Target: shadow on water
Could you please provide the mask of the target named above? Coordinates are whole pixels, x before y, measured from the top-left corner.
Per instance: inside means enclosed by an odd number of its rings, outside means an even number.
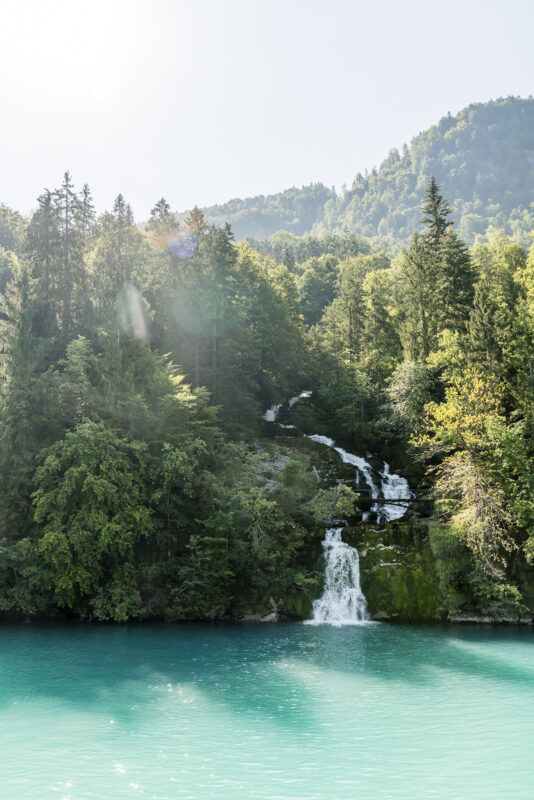
[[[497,645],[519,643],[534,646],[534,635],[531,629],[499,627],[431,625],[422,626],[377,624],[369,626],[359,626],[336,628],[321,627],[325,633],[309,643],[309,657],[323,666],[339,671],[370,671],[375,678],[419,684],[428,684],[438,680],[437,671],[447,671],[484,678],[527,683],[531,686],[534,679],[534,667],[519,665],[503,658],[503,649]],[[495,652],[475,652],[476,648],[483,644],[496,645]]]
[[[154,714],[163,711],[169,702],[168,687],[185,693],[192,704],[202,703],[202,697],[209,694],[210,705],[237,707],[246,719],[247,714],[266,717],[276,723],[297,727],[309,724],[313,716],[313,699],[295,676],[275,670],[273,660],[281,657],[289,642],[289,637],[273,649],[264,627],[256,630],[240,626],[180,625],[153,625],[93,628],[88,626],[12,626],[0,628],[0,708],[6,708],[18,703],[46,700],[104,713],[127,722],[141,705],[154,704]]]
[[[336,628],[291,623],[274,625],[166,625],[152,624],[133,626],[0,626],[0,707],[6,708],[18,703],[41,701],[58,702],[105,713],[127,722],[137,708],[154,703],[154,713],[166,713],[168,685],[186,692],[194,705],[205,701],[243,716],[243,723],[258,716],[294,729],[314,723],[315,690],[301,670],[290,669],[294,664],[317,673],[324,669],[353,676],[409,685],[428,684],[443,680],[443,673],[534,685],[534,667],[508,660],[502,645],[534,646],[533,631],[520,629],[399,626],[376,624]],[[484,647],[499,644],[494,654]]]

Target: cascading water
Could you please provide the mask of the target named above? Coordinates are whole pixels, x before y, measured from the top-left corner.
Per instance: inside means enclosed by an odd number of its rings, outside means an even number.
[[[403,477],[396,474],[391,474],[389,465],[384,461],[384,469],[380,472],[381,478],[381,492],[384,499],[398,501],[395,503],[386,503],[379,507],[377,503],[373,506],[373,510],[376,510],[378,517],[378,522],[388,522],[402,517],[406,510],[413,495],[409,487],[408,481]]]
[[[375,501],[368,512],[363,512],[361,520],[366,521],[370,514],[376,514],[377,522],[383,524],[401,518],[407,509],[413,497],[407,480],[402,476],[391,473],[389,465],[385,462],[382,470],[373,469],[370,463],[363,457],[348,452],[336,445],[334,440],[324,435],[314,434],[307,436],[311,440],[324,445],[336,451],[339,455],[343,463],[349,464],[355,467],[357,472],[357,477],[362,476],[370,491],[371,499]],[[295,429],[294,425],[281,423],[277,421],[283,403],[272,405],[264,414],[263,419],[269,422],[276,423],[281,429]],[[310,398],[312,394],[311,390],[306,390],[295,396],[290,398],[286,405],[291,409],[298,401]]]
[[[313,603],[313,618],[307,624],[330,624],[336,626],[361,623],[369,620],[366,601],[361,589],[360,582],[359,555],[357,550],[343,542],[341,538],[342,527],[327,529],[323,545],[326,565],[325,570],[325,585],[323,595]]]
[[[385,462],[383,470],[377,473],[380,477],[380,487],[373,477],[373,469],[365,458],[349,453],[341,448],[336,446],[333,440],[325,436],[314,434],[308,436],[311,440],[325,445],[333,449],[340,455],[342,462],[355,466],[358,472],[364,477],[365,481],[370,488],[371,498],[383,501],[373,503],[369,512],[363,512],[361,520],[366,521],[371,513],[376,513],[378,523],[383,524],[401,518],[404,514],[412,498],[412,494],[406,479],[396,474],[391,474],[389,465]],[[384,500],[398,501],[385,504]]]
[[[298,395],[293,397],[289,399],[288,404],[289,408],[291,408],[298,402],[304,399],[309,399],[312,394],[312,390],[305,390]]]
[[[325,585],[323,595],[313,603],[313,618],[307,624],[329,624],[337,626],[363,623],[369,620],[366,603],[360,584],[359,554],[356,549],[343,542],[341,537],[342,527],[327,529],[323,545],[325,560]],[[335,450],[339,455],[343,463],[350,464],[356,468],[357,478],[361,475],[368,486],[373,503],[369,512],[363,512],[361,520],[366,521],[371,513],[376,514],[377,522],[382,524],[402,517],[413,497],[406,479],[396,474],[391,474],[389,465],[385,462],[382,471],[374,469],[364,457],[352,454],[337,446],[333,439],[319,434],[307,435],[311,440]],[[276,422],[282,403],[267,409],[263,417],[266,421],[275,422],[282,428],[292,428],[296,427]],[[291,409],[295,403],[312,395],[310,390],[289,399],[288,405]]]
[[[270,408],[266,410],[263,416],[263,419],[268,422],[275,422],[282,404],[273,404]]]

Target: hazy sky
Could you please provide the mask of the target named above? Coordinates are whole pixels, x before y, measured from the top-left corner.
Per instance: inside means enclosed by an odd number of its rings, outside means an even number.
[[[468,104],[511,94],[527,96],[533,91],[533,42],[534,4],[529,0],[320,0],[0,0],[0,102],[3,113],[0,128],[0,201],[27,213],[44,187],[56,187],[67,168],[78,186],[89,182],[99,211],[109,208],[119,191],[132,203],[137,220],[146,218],[155,200],[164,195],[177,210],[319,181],[332,185],[350,184],[356,172],[379,165],[391,147],[399,147],[449,111],[453,114]]]

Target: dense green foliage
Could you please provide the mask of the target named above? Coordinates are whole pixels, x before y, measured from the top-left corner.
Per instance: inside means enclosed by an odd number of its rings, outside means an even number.
[[[40,196],[38,209],[29,222],[3,208],[2,388],[0,426],[0,608],[6,612],[51,614],[59,612],[117,620],[155,616],[174,619],[218,616],[247,609],[271,611],[271,596],[291,595],[314,579],[297,559],[308,533],[299,516],[299,504],[280,504],[258,491],[252,448],[236,440],[256,433],[261,420],[260,409],[295,387],[304,364],[304,327],[299,314],[296,281],[286,268],[261,257],[245,245],[235,246],[230,229],[209,227],[197,210],[181,228],[164,200],[157,203],[144,234],[136,228],[130,208],[119,194],[112,211],[95,220],[88,188],[77,194],[67,173],[60,189]]]
[[[453,228],[450,209],[435,178],[430,177],[422,206],[422,233],[415,233],[407,246],[391,261],[383,252],[323,255],[292,265],[301,294],[301,311],[309,326],[308,340],[316,405],[322,409],[325,433],[335,433],[356,448],[378,450],[401,463],[420,485],[412,516],[415,524],[418,512],[429,521],[428,531],[444,608],[455,613],[466,609],[496,615],[519,615],[532,606],[534,582],[534,469],[534,375],[533,254],[499,233],[469,250]]]
[[[399,240],[406,241],[420,225],[420,208],[429,174],[434,174],[456,210],[458,234],[469,244],[492,229],[502,230],[524,246],[529,244],[529,234],[534,225],[534,212],[531,189],[534,177],[534,157],[532,143],[534,135],[534,100],[509,97],[492,102],[473,104],[454,116],[448,115],[431,128],[415,137],[409,147],[405,145],[401,153],[394,148],[379,168],[356,176],[351,187],[338,194],[319,184],[286,191],[276,195],[238,200],[205,209],[207,219],[217,224],[229,221],[238,237],[268,238],[281,229],[299,235],[348,230],[361,236],[380,238],[382,246],[394,247]]]
[[[395,258],[349,232],[297,239],[292,233],[279,234],[269,242],[235,242],[229,225],[208,225],[198,208],[182,223],[162,198],[141,232],[121,194],[110,211],[95,219],[89,188],[76,192],[67,173],[59,190],[43,193],[30,221],[3,207],[0,216],[2,390],[0,396],[0,611],[10,614],[70,615],[101,620],[216,618],[281,610],[302,615],[321,586],[317,568],[322,525],[329,519],[358,520],[365,503],[345,484],[349,476],[325,466],[320,486],[311,468],[319,462],[310,442],[291,432],[283,445],[270,443],[260,412],[305,388],[313,388],[313,400],[286,411],[302,431],[327,434],[360,452],[370,449],[406,472],[418,496],[405,521],[384,535],[389,548],[409,542],[409,555],[401,570],[384,573],[368,554],[370,574],[363,579],[377,605],[389,597],[404,617],[434,616],[465,610],[517,616],[534,607],[534,367],[534,254],[501,234],[468,249],[453,225],[452,212],[436,179],[430,176],[422,203],[421,228]]]

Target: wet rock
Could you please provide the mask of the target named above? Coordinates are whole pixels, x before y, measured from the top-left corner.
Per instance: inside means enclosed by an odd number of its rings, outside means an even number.
[[[280,620],[280,616],[278,612],[279,611],[274,611],[269,614],[263,617],[261,617],[260,621],[263,622],[279,622]]]
[[[486,615],[482,615],[474,613],[464,613],[462,614],[451,614],[447,617],[447,621],[451,623],[466,624],[489,624],[532,625],[533,619],[528,617],[520,618],[507,615],[498,615],[494,616]]]

